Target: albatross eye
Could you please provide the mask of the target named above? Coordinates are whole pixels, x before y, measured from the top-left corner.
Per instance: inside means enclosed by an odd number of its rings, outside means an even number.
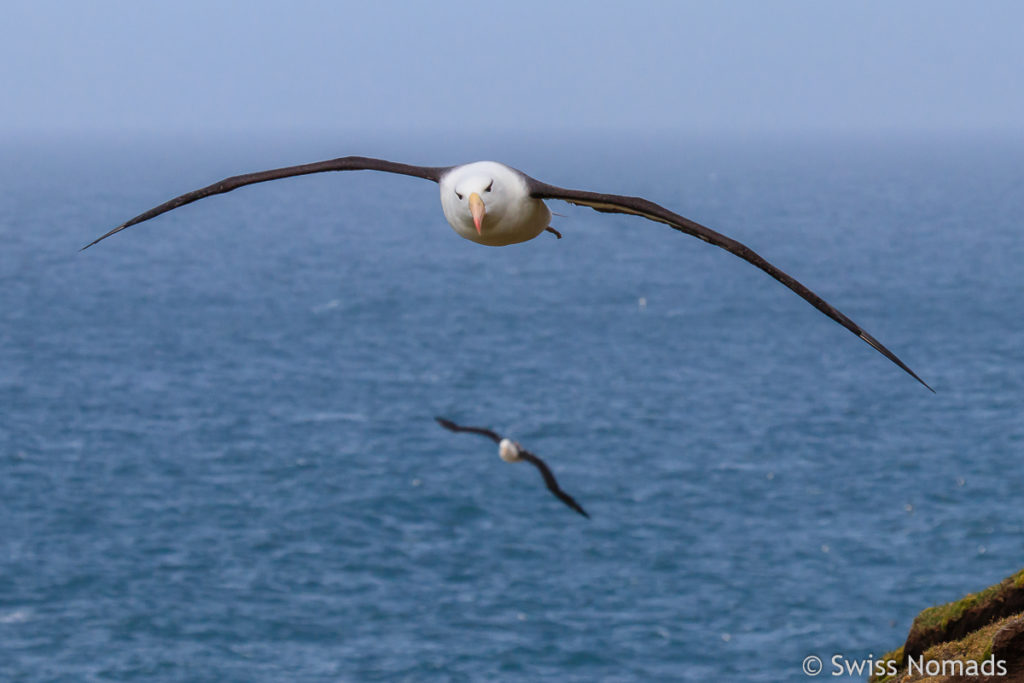
[[[459,193],[456,191],[455,193],[458,199],[461,200],[463,199],[463,195]]]
[[[493,178],[490,183],[488,185],[484,190],[484,192],[490,192],[492,188],[493,184]]]

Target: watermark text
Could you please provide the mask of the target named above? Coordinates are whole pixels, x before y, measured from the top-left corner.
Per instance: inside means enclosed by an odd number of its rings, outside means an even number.
[[[811,677],[822,675],[834,677],[855,676],[860,677],[871,676],[880,677],[895,676],[900,672],[897,661],[877,658],[872,655],[859,659],[849,658],[842,654],[834,654],[826,661],[816,655],[809,655],[803,659],[801,668],[804,674]],[[913,675],[936,676],[971,676],[1002,677],[1008,675],[1007,662],[992,655],[981,661],[966,660],[941,660],[927,659],[923,655],[905,658],[906,671]]]

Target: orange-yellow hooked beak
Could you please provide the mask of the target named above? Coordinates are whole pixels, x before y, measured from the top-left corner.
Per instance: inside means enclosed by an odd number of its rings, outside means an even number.
[[[475,226],[478,234],[482,234],[481,230],[482,224],[485,214],[485,208],[484,203],[478,194],[474,192],[470,196],[468,202]]]

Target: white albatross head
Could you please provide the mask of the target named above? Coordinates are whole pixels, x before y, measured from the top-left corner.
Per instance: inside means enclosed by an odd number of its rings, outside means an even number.
[[[519,445],[515,442],[504,437],[499,444],[499,455],[502,460],[506,462],[517,462],[521,460],[520,449]]]
[[[548,225],[550,213],[543,201],[530,197],[525,178],[518,171],[497,162],[482,161],[455,167],[442,177],[439,183],[443,211],[448,222],[459,235],[472,241],[489,246],[502,246],[532,239],[541,233]]]

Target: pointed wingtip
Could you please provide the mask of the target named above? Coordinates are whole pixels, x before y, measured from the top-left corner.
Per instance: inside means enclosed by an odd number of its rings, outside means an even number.
[[[922,385],[934,394],[938,392],[933,388],[926,382],[908,367],[900,362],[899,366],[903,369],[915,379]]]
[[[569,507],[585,518],[590,519],[590,515],[585,510],[574,498],[559,488],[558,490],[553,493]]]
[[[83,251],[103,240],[112,235],[124,229],[129,226],[129,223],[125,223],[116,227],[105,234],[86,245],[79,250],[79,252]]]
[[[869,345],[883,355],[916,380],[922,385],[934,394],[938,393],[935,390],[904,363],[893,353],[869,334],[862,330],[855,330],[859,337]]]
[[[937,394],[936,390],[933,388],[926,382],[908,367],[901,362],[897,364],[932,393]]]

